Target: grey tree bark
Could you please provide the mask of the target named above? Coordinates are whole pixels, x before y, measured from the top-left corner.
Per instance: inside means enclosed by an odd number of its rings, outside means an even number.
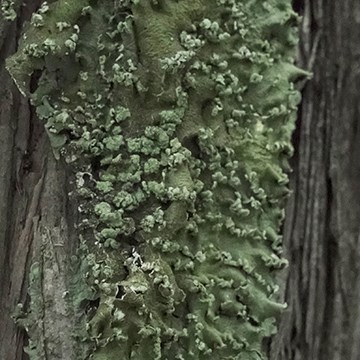
[[[20,360],[28,358],[24,351],[24,346],[28,346],[26,332],[14,322],[14,316],[21,316],[21,310],[16,304],[27,304],[29,298],[27,292],[31,262],[37,261],[46,275],[42,278],[39,286],[44,304],[38,315],[38,324],[50,338],[58,344],[59,358],[68,359],[72,358],[71,317],[64,314],[64,301],[63,296],[68,279],[69,259],[76,246],[71,227],[75,216],[67,201],[67,177],[63,166],[53,158],[42,124],[37,119],[27,99],[20,95],[4,66],[5,59],[16,50],[18,40],[25,22],[42,1],[27,0],[22,2],[17,0],[15,7],[18,13],[17,21],[10,22],[0,18],[0,187],[0,360]]]
[[[304,85],[302,102],[299,112],[298,124],[294,139],[296,154],[292,162],[294,171],[291,186],[293,194],[288,205],[285,227],[285,243],[290,266],[286,281],[285,298],[289,306],[281,321],[279,333],[272,343],[271,359],[275,360],[326,360],[356,360],[360,358],[360,243],[359,239],[360,201],[359,177],[360,173],[360,130],[359,126],[360,56],[359,40],[360,36],[360,3],[355,0],[338,1],[334,0],[295,1],[295,6],[303,15],[299,61],[302,67],[310,68],[314,75],[313,79]]]
[[[360,172],[360,130],[359,126],[360,54],[358,43],[360,36],[360,3],[356,0],[295,0],[295,8],[303,15],[299,53],[299,64],[315,73],[313,79],[304,84],[302,104],[299,111],[298,127],[294,137],[296,153],[292,161],[293,170],[291,186],[293,193],[288,205],[284,234],[287,257],[290,261],[288,273],[284,275],[284,296],[289,306],[281,320],[278,334],[271,343],[269,349],[270,358],[274,360],[356,360],[360,358],[360,244],[359,240],[360,194],[358,183]],[[33,258],[38,259],[49,275],[43,279],[42,290],[44,302],[54,301],[59,305],[45,308],[40,317],[42,325],[53,338],[58,327],[71,326],[71,319],[62,316],[62,295],[68,280],[66,262],[54,261],[43,255],[53,253],[56,259],[68,258],[76,246],[72,233],[73,206],[65,202],[67,178],[63,166],[54,161],[43,131],[27,101],[18,93],[4,67],[4,59],[14,52],[24,21],[28,19],[40,1],[28,0],[18,5],[19,16],[16,22],[0,21],[0,282],[0,358],[7,360],[26,360],[23,348],[27,341],[25,331],[18,327],[10,316],[18,303],[26,303],[29,268]],[[59,352],[68,355],[72,353],[70,332],[62,331],[64,338],[59,338]],[[42,242],[48,235],[52,242]],[[53,247],[48,253],[47,245]]]

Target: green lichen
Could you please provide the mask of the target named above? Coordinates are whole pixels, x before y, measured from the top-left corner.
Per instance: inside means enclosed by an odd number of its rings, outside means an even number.
[[[13,315],[13,317],[17,325],[29,333],[30,331],[37,336],[30,337],[28,345],[24,349],[31,359],[40,359],[45,357],[44,338],[42,333],[43,325],[43,318],[38,314],[43,314],[44,302],[41,291],[42,283],[41,274],[42,270],[40,262],[34,262],[30,268],[29,281],[29,295],[31,298],[31,308],[26,313],[22,304],[18,304]]]
[[[78,275],[82,274],[91,292],[87,294],[73,286],[68,294],[79,316],[79,347],[87,348],[92,359],[176,359],[180,360],[221,359],[263,359],[262,340],[274,333],[276,317],[286,305],[278,303],[275,270],[285,266],[279,232],[287,189],[287,177],[283,170],[292,151],[290,140],[299,96],[293,85],[295,78],[308,75],[293,65],[297,18],[289,0],[158,0],[70,1],[58,0],[36,14],[17,53],[8,60],[7,67],[22,92],[29,95],[47,129],[56,156],[64,158],[74,173],[74,193],[80,201],[78,229],[83,238]],[[31,75],[36,69],[42,72],[36,91],[30,95],[28,86]],[[98,303],[86,311],[84,305],[97,299]]]
[[[9,21],[13,21],[15,20],[17,16],[17,12],[16,10],[19,5],[19,1],[13,0],[1,0],[0,5],[1,14],[3,17],[5,19]]]

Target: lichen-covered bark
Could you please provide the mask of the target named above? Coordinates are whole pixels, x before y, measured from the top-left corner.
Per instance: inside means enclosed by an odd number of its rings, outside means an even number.
[[[68,231],[62,222],[56,224],[60,235],[46,227],[35,233],[41,238],[41,246],[31,268],[29,292],[31,298],[28,313],[18,315],[18,323],[26,328],[30,337],[29,353],[32,359],[84,358],[91,355],[92,359],[208,359],[263,359],[262,340],[275,332],[275,316],[286,306],[277,302],[277,287],[274,270],[287,265],[282,256],[282,240],[279,233],[287,187],[287,158],[292,151],[290,141],[299,95],[292,84],[298,77],[307,75],[292,64],[296,38],[297,18],[288,0],[259,1],[213,0],[166,0],[70,1],[59,0],[49,5],[45,4],[35,13],[16,54],[8,59],[7,67],[20,91],[31,98],[39,117],[44,123],[56,159],[65,160],[72,175],[72,188],[68,195],[72,199],[80,199],[78,229],[81,245],[71,264],[75,270],[71,284],[65,277],[58,288],[49,288],[44,296],[42,283],[51,284],[62,265],[61,234]],[[55,325],[47,316],[44,303],[57,298]],[[76,343],[52,335],[62,331],[67,336],[72,332]],[[34,92],[30,91],[31,76],[41,74]],[[69,320],[61,322],[61,315],[73,317],[76,324]]]

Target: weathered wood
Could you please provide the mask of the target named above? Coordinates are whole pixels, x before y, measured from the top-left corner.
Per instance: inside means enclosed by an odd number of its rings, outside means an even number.
[[[0,80],[1,84],[0,107],[0,148],[1,156],[0,179],[0,299],[0,357],[4,359],[22,359],[24,333],[17,328],[10,316],[15,304],[26,299],[26,279],[23,275],[27,272],[24,267],[19,269],[19,273],[14,271],[14,265],[16,249],[21,247],[19,232],[19,224],[25,221],[27,202],[26,196],[20,196],[20,184],[16,182],[16,175],[23,167],[24,152],[27,148],[30,110],[27,103],[20,96],[4,67],[4,59],[16,50],[16,38],[15,34],[19,34],[20,28],[15,22],[8,22],[1,18],[1,48],[0,52],[1,70]],[[28,179],[25,191],[29,195],[33,190],[33,185]],[[27,257],[25,253],[25,258],[19,260],[26,263]],[[20,149],[16,144],[21,144]]]
[[[326,0],[313,1],[308,0],[294,2],[304,16],[301,31],[300,62],[303,67],[311,66],[315,77],[305,85],[299,116],[297,131],[294,137],[296,152],[293,162],[292,188],[294,192],[288,207],[285,230],[287,252],[290,263],[285,295],[289,308],[282,318],[279,334],[272,343],[272,359],[281,360],[345,360],[355,360],[360,358],[360,277],[360,243],[359,239],[360,199],[359,177],[360,167],[359,91],[360,87],[359,45],[360,31],[360,4],[357,0],[331,1]]]
[[[17,50],[17,42],[25,22],[42,1],[24,1],[18,9],[18,17],[16,21],[10,21],[0,18],[0,150],[1,157],[0,176],[0,359],[9,360],[22,360],[27,358],[23,347],[28,345],[25,331],[15,323],[13,316],[18,304],[26,306],[29,299],[27,292],[29,278],[30,264],[37,260],[45,270],[43,282],[39,283],[39,291],[47,302],[54,302],[57,306],[47,306],[34,320],[42,324],[51,338],[59,338],[56,350],[58,359],[76,358],[71,354],[73,340],[71,336],[72,321],[68,319],[72,316],[63,305],[63,297],[67,280],[66,275],[69,270],[63,258],[65,252],[68,259],[75,247],[75,239],[71,238],[72,231],[69,216],[70,209],[69,204],[65,203],[67,178],[62,165],[56,163],[49,146],[42,124],[36,119],[27,99],[20,95],[4,66],[4,60]],[[43,242],[44,236],[50,237],[51,241]],[[61,258],[58,264],[54,258]]]

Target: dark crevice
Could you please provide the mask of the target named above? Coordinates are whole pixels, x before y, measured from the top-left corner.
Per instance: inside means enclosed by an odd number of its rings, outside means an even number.
[[[164,10],[163,5],[162,5],[160,0],[155,1],[151,1],[150,5],[151,5],[152,10],[154,10],[156,12],[163,13],[165,14],[166,12]]]
[[[90,316],[95,313],[98,308],[100,304],[100,297],[97,298],[93,300],[88,300],[86,305],[85,312],[86,314]]]
[[[42,71],[37,69],[33,71],[30,81],[30,93],[33,93],[38,88],[38,84],[41,76],[42,75]]]
[[[259,322],[255,320],[255,319],[250,316],[249,315],[247,319],[250,324],[255,327],[259,327]]]
[[[189,136],[184,138],[182,142],[182,145],[191,151],[193,157],[197,158],[199,157],[201,152],[200,148],[198,144],[197,136],[195,135],[191,136]]]
[[[100,164],[101,158],[98,156],[91,158],[91,173],[92,173],[94,178],[96,181],[100,180],[100,172],[102,168],[101,163]]]
[[[123,286],[119,285],[118,285],[117,289],[116,298],[121,299],[125,293]]]
[[[327,344],[328,344],[328,340],[331,336],[331,332],[333,324],[334,306],[334,301],[336,294],[336,281],[335,276],[336,264],[338,256],[337,242],[331,230],[331,209],[333,205],[333,190],[331,178],[327,177],[327,199],[325,227],[326,232],[325,237],[326,241],[324,245],[325,268],[324,273],[326,276],[325,282],[326,292],[323,296],[323,301],[325,302],[323,324],[323,329],[324,329],[321,340],[320,349],[321,358],[318,360],[326,360],[331,358]]]
[[[292,4],[294,11],[300,15],[302,15],[304,13],[305,3],[304,5],[304,0],[294,0],[292,3]]]

